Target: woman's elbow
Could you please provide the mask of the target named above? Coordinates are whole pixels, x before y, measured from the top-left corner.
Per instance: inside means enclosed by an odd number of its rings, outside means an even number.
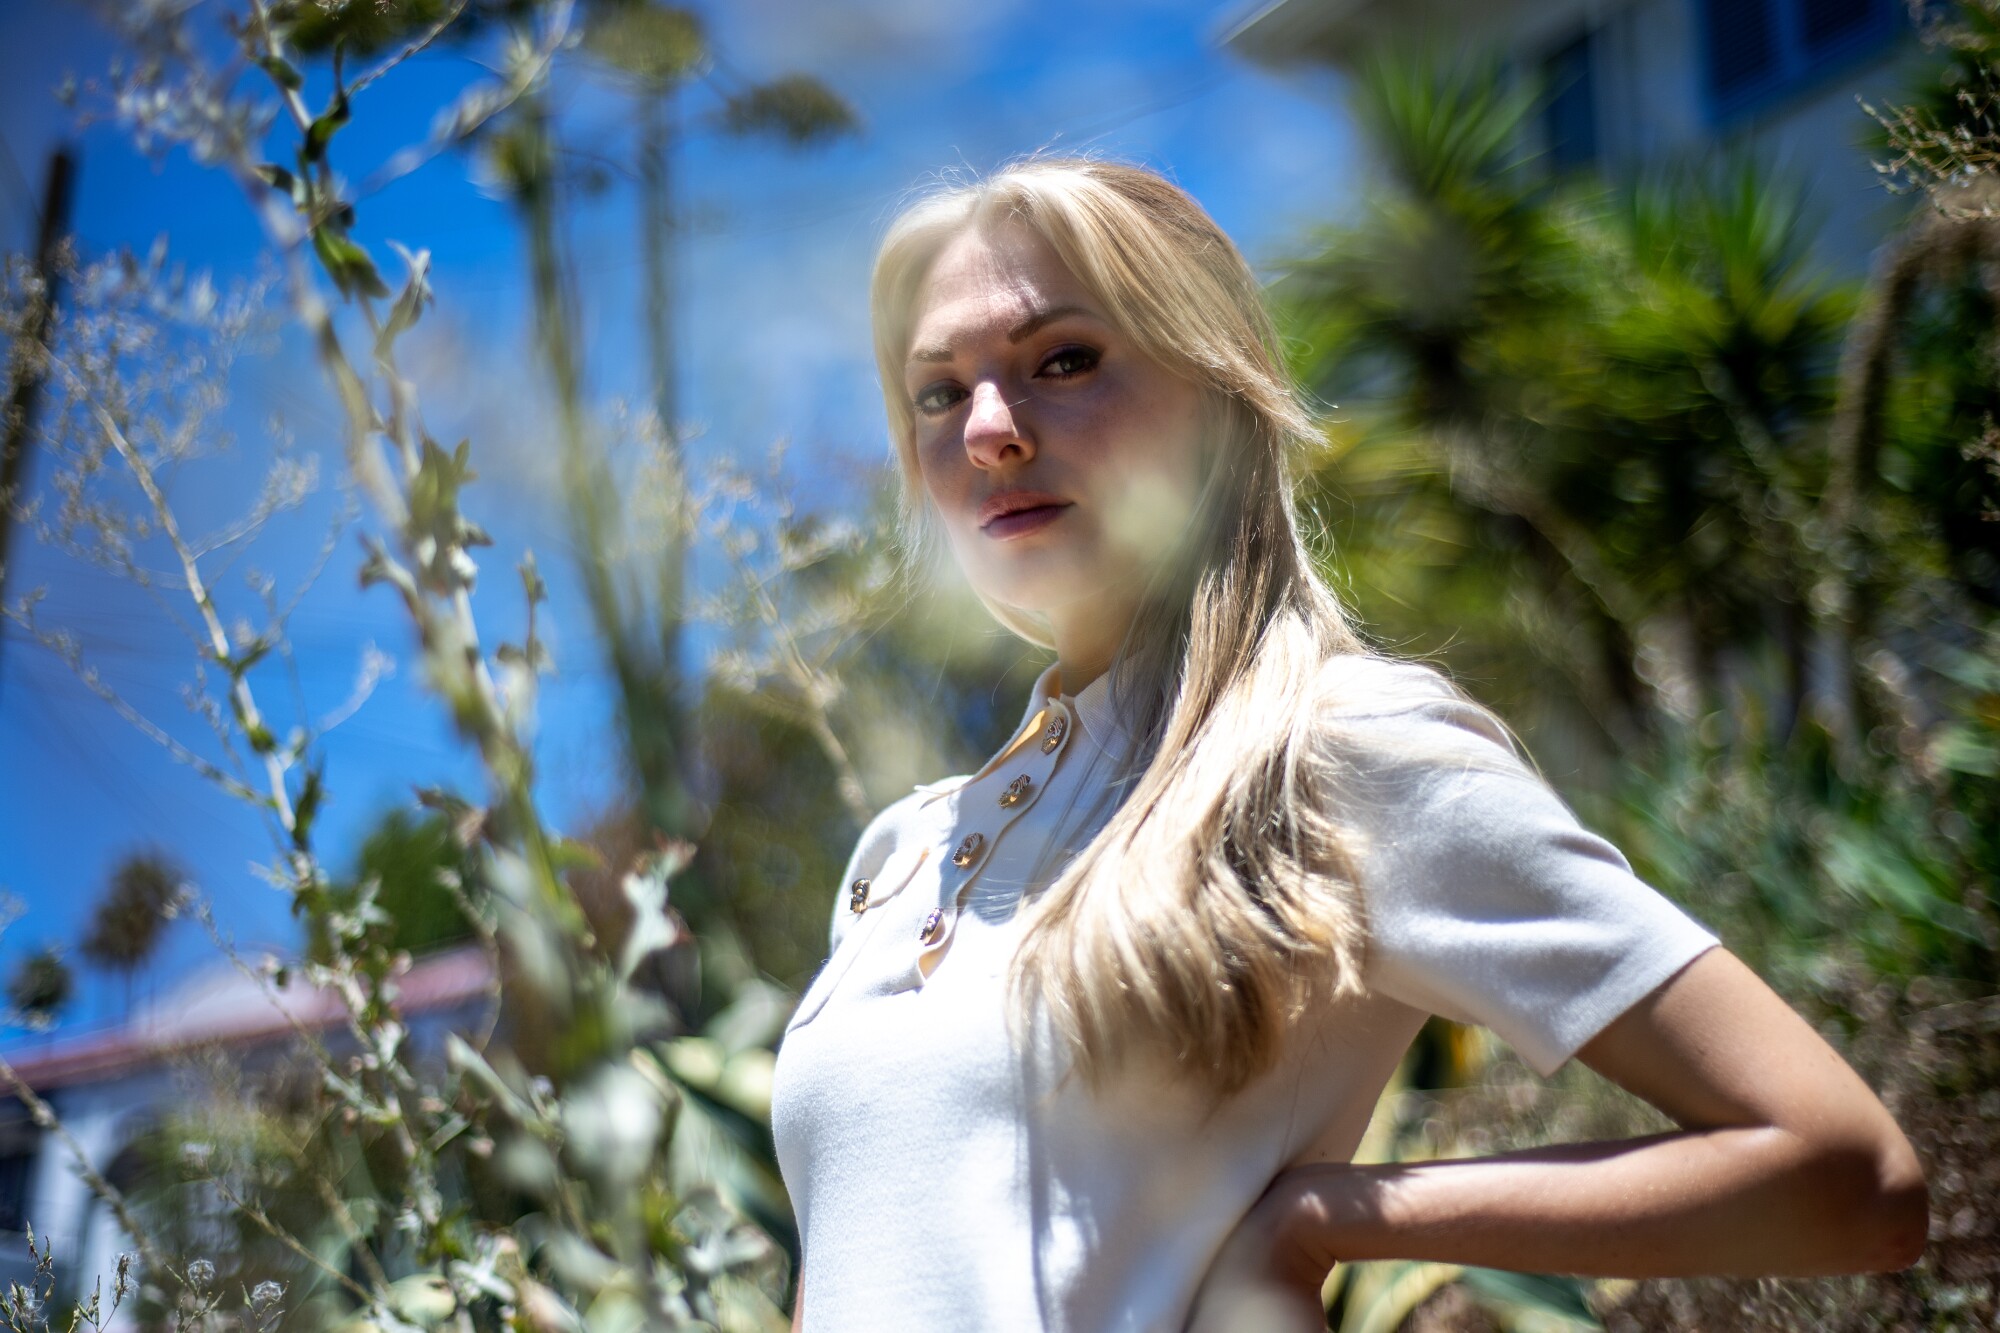
[[[1831,1267],[1840,1272],[1871,1273],[1900,1271],[1915,1265],[1922,1257],[1928,1237],[1929,1199],[1925,1175],[1913,1148],[1899,1130],[1890,1127],[1881,1139],[1865,1144],[1852,1144],[1826,1150],[1814,1171],[1825,1193],[1815,1207],[1822,1219],[1832,1224]]]
[[[1878,1169],[1881,1220],[1876,1237],[1877,1251],[1866,1271],[1889,1272],[1910,1268],[1920,1260],[1927,1245],[1929,1226],[1929,1194],[1925,1173],[1913,1148],[1900,1131],[1895,1131],[1880,1158]]]

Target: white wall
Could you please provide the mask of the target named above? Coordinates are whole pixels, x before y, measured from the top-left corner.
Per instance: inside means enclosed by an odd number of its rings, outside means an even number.
[[[1600,143],[1608,163],[1622,170],[1665,156],[1711,151],[1718,146],[1747,149],[1801,180],[1808,190],[1808,209],[1819,225],[1814,250],[1829,265],[1851,274],[1865,271],[1871,252],[1911,206],[1884,189],[1861,143],[1874,124],[1856,103],[1857,94],[1878,105],[1901,96],[1914,76],[1928,69],[1933,58],[1907,33],[1874,58],[1862,60],[1726,125],[1719,140],[1704,118],[1694,0],[1632,0],[1605,14],[1598,41]]]

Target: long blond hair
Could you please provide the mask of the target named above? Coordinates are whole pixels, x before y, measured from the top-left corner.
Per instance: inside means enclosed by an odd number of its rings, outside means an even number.
[[[1011,976],[1017,1006],[1043,1001],[1078,1070],[1094,1085],[1131,1054],[1162,1056],[1217,1097],[1236,1091],[1273,1063],[1287,1026],[1313,1004],[1359,990],[1366,929],[1353,859],[1335,815],[1334,775],[1312,740],[1315,682],[1332,654],[1374,654],[1316,571],[1298,532],[1287,458],[1315,429],[1286,368],[1257,278],[1227,236],[1186,192],[1144,168],[1091,158],[1033,157],[918,200],[893,221],[878,252],[871,292],[875,349],[903,484],[905,535],[912,553],[936,559],[940,543],[917,468],[914,409],[902,387],[918,295],[942,246],[969,226],[1004,220],[1037,232],[1143,354],[1202,386],[1209,432],[1207,479],[1195,523],[1159,569],[1113,666],[1112,686],[1134,738],[1125,801],[1032,906]],[[994,617],[1024,640],[1054,646],[1042,617],[981,596]]]

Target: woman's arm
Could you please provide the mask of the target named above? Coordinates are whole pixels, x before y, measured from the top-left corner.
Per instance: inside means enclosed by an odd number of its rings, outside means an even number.
[[[1284,1171],[1226,1244],[1205,1284],[1192,1330],[1238,1328],[1246,1300],[1302,1330],[1323,1328],[1318,1289],[1334,1262],[1391,1258],[1441,1261],[1513,1270],[1609,1276],[1812,1275],[1901,1269],[1920,1257],[1927,1232],[1927,1193],[1920,1164],[1895,1122],[1863,1082],[1809,1026],[1735,957],[1719,947],[1704,954],[1581,1048],[1585,1063],[1655,1105],[1683,1127],[1681,1132],[1621,1142],[1572,1145],[1474,1159],[1368,1166],[1316,1165]],[[1260,1328],[1294,1327],[1260,1318]]]

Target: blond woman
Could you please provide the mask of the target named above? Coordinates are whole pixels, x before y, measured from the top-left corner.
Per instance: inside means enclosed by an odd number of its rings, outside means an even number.
[[[919,200],[889,228],[872,283],[875,343],[915,560],[953,562],[1002,626],[1053,653],[1009,742],[976,773],[917,788],[863,832],[833,906],[829,956],[789,1023],[777,1060],[773,1128],[804,1244],[796,1328],[823,1333],[1300,1331],[1323,1328],[1319,1287],[1336,1261],[1400,1258],[1589,1275],[1826,1274],[1907,1267],[1925,1241],[1926,1189],[1911,1147],[1861,1079],[1707,929],[1645,884],[1526,764],[1504,725],[1430,666],[1391,658],[1362,641],[1300,545],[1285,463],[1313,429],[1280,362],[1258,284],[1232,243],[1185,193],[1146,169],[1044,157]],[[1665,1135],[1409,1165],[1352,1165],[1371,1107],[1429,1014],[1489,1026],[1546,1076],[1573,1056],[1657,1106],[1681,1128]]]

